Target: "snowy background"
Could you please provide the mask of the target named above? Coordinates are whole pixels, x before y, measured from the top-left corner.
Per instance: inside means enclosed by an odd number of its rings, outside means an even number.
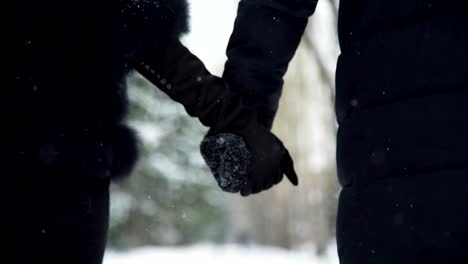
[[[174,103],[139,75],[135,74],[128,79],[131,113],[128,121],[138,132],[142,142],[142,156],[133,176],[113,186],[111,197],[111,221],[108,248],[104,264],[153,263],[168,261],[175,263],[244,263],[278,263],[313,264],[338,263],[334,235],[337,198],[339,191],[336,181],[335,160],[335,141],[336,125],[333,108],[334,94],[334,70],[339,49],[336,38],[336,0],[320,1],[315,15],[310,21],[308,29],[285,78],[285,86],[279,113],[275,122],[274,131],[284,142],[292,154],[300,177],[300,187],[294,188],[285,182],[266,193],[247,198],[221,192],[204,163],[199,153],[198,146],[206,130],[198,121],[187,117],[182,107]],[[218,75],[222,74],[225,59],[225,52],[236,14],[238,0],[191,0],[191,33],[182,39],[190,50],[203,60],[211,72]]]
[[[132,264],[136,263],[141,264],[167,263],[168,262],[176,264],[189,263],[220,264],[218,263],[229,264],[256,264],[260,263],[277,264],[291,263],[298,264],[339,264],[336,254],[336,249],[332,246],[323,256],[318,256],[310,251],[303,250],[299,251],[287,251],[283,249],[268,247],[242,247],[235,245],[216,246],[210,245],[198,245],[191,247],[170,248],[158,247],[151,247],[136,249],[130,252],[120,253],[111,251],[107,253],[104,264]]]

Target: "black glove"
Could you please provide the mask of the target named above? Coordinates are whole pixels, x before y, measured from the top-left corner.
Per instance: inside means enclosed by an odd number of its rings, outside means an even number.
[[[235,193],[239,192],[244,196],[255,194],[268,189],[282,181],[284,173],[293,185],[298,185],[298,179],[294,168],[293,161],[288,151],[277,137],[261,125],[258,124],[241,130],[233,131],[229,133],[209,134],[203,140],[201,146],[201,153],[214,175],[220,187],[225,191]]]
[[[201,152],[219,184],[222,189],[229,192],[239,192],[244,196],[265,190],[280,182],[285,174],[294,185],[299,184],[294,168],[292,159],[281,141],[266,128],[257,122],[257,113],[251,108],[245,106],[240,95],[232,91],[221,78],[211,75],[200,60],[195,56],[176,39],[171,44],[155,53],[141,52],[135,58],[134,64],[136,69],[171,98],[184,106],[188,114],[199,119],[205,125],[211,128],[201,145]]]

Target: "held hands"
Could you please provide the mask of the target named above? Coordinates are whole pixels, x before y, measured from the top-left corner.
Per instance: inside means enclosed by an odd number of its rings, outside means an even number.
[[[254,194],[267,190],[281,181],[285,175],[293,185],[298,185],[298,180],[297,175],[294,169],[293,161],[288,151],[277,137],[264,127],[259,125],[255,125],[242,131],[233,131],[229,133],[223,133],[205,136],[201,146],[201,153],[207,164],[210,168],[220,188],[227,192],[235,193],[239,192],[243,196]]]
[[[256,110],[245,106],[241,95],[232,91],[222,79],[209,73],[202,62],[178,41],[175,40],[162,51],[144,50],[135,56],[134,66],[137,70],[175,101],[181,103],[185,108],[188,114],[199,119],[205,126],[211,127],[200,146],[202,155],[207,163],[220,187],[227,192],[235,193],[239,192],[243,196],[255,194],[268,189],[282,180],[285,174],[293,185],[298,185],[298,180],[290,154],[281,141],[266,128],[258,123]]]

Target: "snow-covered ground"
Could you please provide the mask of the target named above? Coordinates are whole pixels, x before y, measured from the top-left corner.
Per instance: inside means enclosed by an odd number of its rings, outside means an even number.
[[[338,259],[336,255],[336,247],[332,245],[322,257],[317,257],[312,250],[306,250],[288,251],[276,248],[264,247],[246,247],[234,245],[217,246],[213,245],[196,245],[191,247],[181,247],[177,248],[161,247],[152,247],[142,248],[126,252],[117,252],[110,250],[106,253],[104,264],[132,264],[136,263],[141,264],[167,263],[176,264],[196,263],[211,264],[240,264],[256,264],[260,263],[277,264],[291,263],[298,264],[338,264]]]

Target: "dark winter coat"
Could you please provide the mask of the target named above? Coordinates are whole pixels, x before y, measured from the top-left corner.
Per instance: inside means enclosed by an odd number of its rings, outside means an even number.
[[[134,55],[149,49],[157,49],[170,39],[176,38],[187,29],[187,3],[183,0],[135,1],[131,0],[77,1],[59,1],[53,0],[39,1],[25,0],[21,1],[9,1],[1,9],[9,14],[10,21],[2,26],[2,67],[3,85],[0,108],[3,124],[0,134],[1,141],[0,161],[6,176],[16,177],[20,174],[30,176],[43,173],[60,175],[67,178],[70,174],[91,177],[118,177],[128,174],[137,158],[136,135],[123,123],[128,108],[125,77],[135,66]]]
[[[425,172],[462,169],[468,171],[468,123],[466,119],[468,113],[468,2],[463,0],[407,0],[387,1],[365,0],[341,0],[339,12],[339,37],[341,49],[337,67],[336,86],[336,110],[339,127],[337,142],[338,175],[342,186],[364,186],[369,183],[388,177],[404,177]],[[250,103],[261,109],[263,115],[261,119],[264,125],[271,126],[281,91],[282,77],[304,31],[308,17],[314,13],[317,0],[241,0],[234,32],[229,45],[225,76],[233,89],[238,89],[250,95]]]

